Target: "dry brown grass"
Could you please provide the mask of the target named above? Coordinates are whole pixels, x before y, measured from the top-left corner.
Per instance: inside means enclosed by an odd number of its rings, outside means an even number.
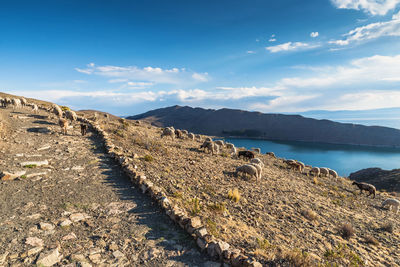
[[[241,196],[238,189],[236,188],[232,189],[234,190],[229,190],[228,193],[228,198],[233,201],[237,203],[238,202],[240,201]]]
[[[379,241],[375,238],[372,236],[369,235],[365,237],[365,242],[369,244],[373,244],[373,245],[377,246],[379,245]]]
[[[303,210],[301,214],[306,218],[309,220],[314,221],[312,220],[317,220],[318,218],[318,214],[312,210],[310,209],[306,209],[308,210]]]
[[[340,228],[340,232],[343,238],[348,239],[350,239],[353,235],[354,237],[355,231],[353,227],[350,223],[344,223]]]

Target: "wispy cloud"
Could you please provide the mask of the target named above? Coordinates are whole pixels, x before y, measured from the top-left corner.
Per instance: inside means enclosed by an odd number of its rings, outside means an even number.
[[[269,46],[265,48],[272,53],[275,53],[285,51],[292,51],[299,50],[310,49],[315,48],[319,46],[318,44],[312,44],[300,42],[289,42],[281,44],[274,46]]]
[[[311,32],[310,35],[310,37],[315,38],[319,36],[319,33],[317,32]]]
[[[380,38],[386,36],[400,36],[400,12],[392,16],[391,20],[383,22],[372,23],[362,27],[358,27],[343,35],[345,38],[341,40],[330,41],[331,44],[336,44],[342,46],[348,45],[352,43],[366,41]]]
[[[151,66],[140,68],[136,66],[123,66],[125,67],[108,65],[102,66],[98,66],[93,63],[89,63],[86,68],[75,68],[75,70],[81,73],[91,75],[95,75],[112,78],[108,81],[112,83],[125,81],[126,82],[141,81],[153,84],[178,84],[194,82],[207,82],[208,73],[199,73],[188,71],[184,68],[178,68],[164,69],[157,67],[151,67]]]
[[[384,15],[388,13],[390,11],[394,9],[399,5],[400,1],[400,0],[331,0],[334,5],[338,8],[343,9],[349,9],[362,10],[372,15]]]

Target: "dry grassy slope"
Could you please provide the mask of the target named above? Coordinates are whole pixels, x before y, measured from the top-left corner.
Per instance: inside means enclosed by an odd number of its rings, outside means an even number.
[[[199,150],[200,141],[160,139],[161,129],[142,122],[138,125],[134,122],[102,121],[102,125],[112,136],[116,145],[123,149],[127,157],[133,157],[137,154],[134,162],[146,175],[150,179],[163,187],[175,203],[185,208],[189,212],[198,214],[207,225],[209,232],[238,248],[245,250],[248,254],[252,254],[265,263],[278,257],[290,257],[299,262],[335,262],[346,265],[364,264],[368,266],[391,265],[400,265],[400,250],[398,246],[400,235],[397,225],[398,217],[393,212],[380,208],[380,203],[389,195],[380,192],[375,199],[368,198],[358,192],[349,179],[320,178],[316,180],[304,174],[288,169],[281,159],[276,159],[266,155],[259,155],[265,164],[261,182],[234,177],[235,167],[245,163],[245,161],[231,158],[225,154],[213,156]],[[349,240],[343,238],[340,231],[341,226],[348,222],[354,227],[355,233]],[[236,187],[242,196],[237,204],[228,198],[228,192]],[[387,224],[396,225],[393,234],[380,229]],[[374,245],[367,242],[369,237],[375,238],[380,244]],[[197,197],[199,205],[194,204]],[[303,255],[300,251],[308,253]]]

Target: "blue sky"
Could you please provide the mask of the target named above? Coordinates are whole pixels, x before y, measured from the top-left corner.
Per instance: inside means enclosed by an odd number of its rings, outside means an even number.
[[[0,91],[48,100],[77,109],[98,109],[118,115],[133,115],[152,109],[176,104],[214,108],[228,107],[265,112],[285,112],[296,113],[314,110],[361,110],[400,107],[400,0],[291,0],[269,1],[262,0],[176,1],[98,1],[19,1],[1,1],[0,12]]]

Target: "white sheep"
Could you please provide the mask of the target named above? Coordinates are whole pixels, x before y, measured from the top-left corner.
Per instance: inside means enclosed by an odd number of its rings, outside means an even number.
[[[20,101],[23,108],[24,107],[27,105],[27,100],[26,99],[22,97],[21,99],[20,97]]]
[[[323,174],[325,176],[329,176],[329,169],[325,167],[321,167],[320,170],[320,174],[322,178]]]
[[[59,105],[53,104],[52,108],[53,108],[52,112],[58,117],[60,118],[63,116],[63,112],[62,109],[58,106]]]
[[[39,112],[38,107],[36,104],[32,104],[32,112],[36,114]]]
[[[12,100],[8,97],[6,97],[5,100],[5,106],[11,105],[12,104]]]
[[[192,140],[195,140],[195,135],[193,133],[189,133],[188,135],[187,133],[188,138]]]
[[[217,144],[222,148],[224,145],[224,141],[222,140],[216,140],[215,143]]]
[[[161,133],[161,138],[165,136],[170,136],[173,141],[175,138],[175,130],[171,127],[166,127],[168,128],[164,128],[162,134]]]
[[[399,209],[400,203],[400,201],[396,199],[392,198],[387,198],[386,200],[382,202],[382,207],[386,207],[384,206],[389,205],[389,209],[390,211],[392,207],[394,207],[394,211],[397,213]]]
[[[234,144],[230,143],[225,143],[225,147],[228,149],[232,149],[234,146],[235,148]]]
[[[212,142],[213,141],[212,138],[208,137],[206,137],[205,140],[206,141]]]
[[[211,152],[213,156],[215,152],[217,155],[219,152],[219,146],[214,143],[215,142],[209,141],[204,141],[204,143],[199,147],[201,148],[199,149],[204,148],[204,152],[205,152],[207,148],[209,154],[210,151]]]
[[[0,106],[5,107],[6,107],[5,99],[4,99],[0,97]]]
[[[13,109],[21,108],[21,103],[20,99],[17,99],[13,98],[12,101]]]
[[[261,149],[259,148],[252,148],[252,150],[260,154],[261,154]]]
[[[235,155],[236,156],[237,155],[237,151],[236,147],[233,147],[231,150],[231,155]]]
[[[242,165],[236,168],[235,176],[238,176],[239,171],[240,172],[246,175],[249,174],[250,176],[254,176],[258,182],[258,172],[256,167],[252,165],[248,164],[244,164],[246,165]]]
[[[313,176],[319,176],[320,174],[320,169],[318,167],[314,167],[310,170],[310,174],[313,174]]]
[[[330,176],[331,174],[333,178],[338,178],[339,177],[336,171],[331,169],[328,169],[329,173]]]
[[[200,134],[196,134],[195,137],[198,141],[201,141],[202,138]]]
[[[254,163],[250,163],[250,165],[255,166],[257,170],[258,178],[259,179],[261,179],[263,165],[261,165],[262,163],[261,161],[261,164]]]
[[[258,164],[262,167],[264,167],[264,163],[261,161],[262,160],[258,158],[254,158],[250,160],[250,163],[253,163]]]
[[[187,130],[181,130],[183,134],[188,135],[189,134]]]
[[[66,112],[65,110],[65,117],[71,121],[71,124],[72,122],[77,120],[77,116],[75,112],[71,110],[67,110]]]

